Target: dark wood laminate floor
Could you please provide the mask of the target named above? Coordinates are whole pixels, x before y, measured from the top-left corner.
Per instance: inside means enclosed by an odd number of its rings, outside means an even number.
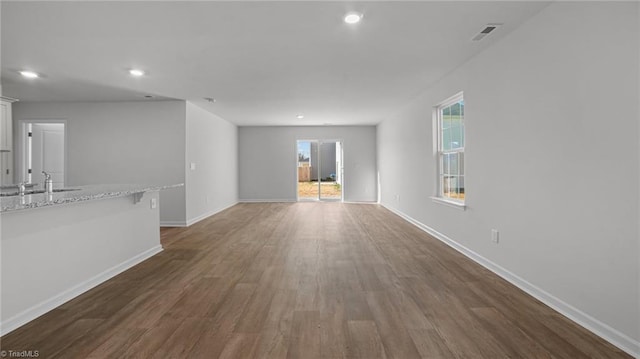
[[[394,358],[630,358],[626,354],[560,315],[488,271],[379,206],[333,203],[276,203],[272,204],[240,204],[188,228],[162,229],[162,241],[165,251],[0,339],[3,350],[38,350],[42,358]]]

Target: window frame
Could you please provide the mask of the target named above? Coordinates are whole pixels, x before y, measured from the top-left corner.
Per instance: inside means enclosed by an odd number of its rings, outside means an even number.
[[[433,107],[434,152],[436,185],[435,196],[431,197],[434,202],[452,206],[464,210],[466,207],[466,195],[464,199],[458,199],[445,196],[444,191],[444,178],[443,159],[446,154],[462,154],[462,158],[465,158],[466,137],[464,112],[462,118],[462,137],[464,140],[463,146],[453,149],[445,150],[443,137],[444,133],[443,124],[443,110],[453,105],[462,101],[464,104],[464,93],[462,91],[446,99]],[[462,167],[462,178],[466,179],[466,170],[465,172],[466,161],[463,160]]]

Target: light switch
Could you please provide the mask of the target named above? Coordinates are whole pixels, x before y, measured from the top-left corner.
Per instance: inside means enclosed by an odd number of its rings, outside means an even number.
[[[151,198],[150,203],[151,209],[156,209],[157,207],[157,199],[155,198]]]
[[[190,163],[190,170],[195,170],[196,168],[196,163],[192,163],[194,162]]]
[[[499,231],[496,229],[492,229],[491,232],[491,236],[492,242],[497,243],[495,244],[499,243]]]

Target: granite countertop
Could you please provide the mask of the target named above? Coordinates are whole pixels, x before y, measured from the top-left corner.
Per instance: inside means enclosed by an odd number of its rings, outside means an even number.
[[[0,212],[5,212],[23,210],[51,206],[110,198],[121,197],[143,193],[149,191],[157,191],[167,189],[180,187],[185,184],[163,185],[103,184],[99,185],[74,186],[66,187],[66,191],[56,192],[49,194],[44,193],[28,194],[21,196],[14,196],[0,197]]]

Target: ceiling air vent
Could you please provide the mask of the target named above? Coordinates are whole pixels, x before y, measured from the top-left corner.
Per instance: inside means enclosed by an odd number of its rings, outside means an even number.
[[[483,38],[491,33],[500,26],[503,24],[492,23],[494,24],[487,24],[484,29],[472,38],[472,41],[479,41],[483,39]]]

